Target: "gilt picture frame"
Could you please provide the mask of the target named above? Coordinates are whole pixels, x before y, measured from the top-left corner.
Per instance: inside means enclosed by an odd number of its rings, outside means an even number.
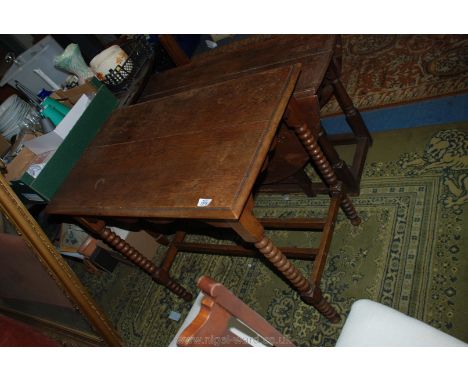
[[[74,337],[80,343],[85,345],[98,344],[113,346],[123,346],[122,339],[107,317],[103,310],[99,307],[87,290],[32,216],[11,188],[4,176],[0,174],[0,211],[14,228],[17,234],[22,237],[40,264],[50,276],[75,309],[79,312],[95,331],[98,337],[83,333],[83,336],[69,329],[61,324],[17,312],[4,309],[0,310],[14,318],[19,318],[46,331],[51,330],[62,334],[66,337],[71,338],[72,345]]]

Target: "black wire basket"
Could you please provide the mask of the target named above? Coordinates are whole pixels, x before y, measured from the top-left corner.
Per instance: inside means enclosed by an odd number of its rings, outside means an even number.
[[[148,59],[153,55],[153,47],[144,35],[137,35],[123,43],[119,46],[127,53],[128,57],[127,60],[121,65],[116,66],[115,68],[110,70],[103,81],[107,85],[109,89],[115,93],[127,90],[132,82]]]

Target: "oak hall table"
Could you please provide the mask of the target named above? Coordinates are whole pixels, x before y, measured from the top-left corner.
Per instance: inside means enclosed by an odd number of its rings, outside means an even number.
[[[338,314],[322,295],[319,284],[330,242],[336,217],[340,206],[353,224],[359,224],[360,220],[350,200],[344,193],[330,165],[326,159],[292,94],[300,72],[300,64],[283,66],[262,72],[258,72],[197,89],[193,89],[117,110],[112,115],[87,149],[47,208],[48,213],[75,217],[88,229],[151,275],[153,279],[184,299],[190,300],[192,295],[168,274],[178,249],[190,250],[183,246],[183,231],[177,233],[161,266],[155,265],[105,226],[104,220],[111,218],[149,220],[155,222],[182,219],[192,219],[202,221],[216,227],[232,228],[245,242],[252,243],[289,281],[307,303],[312,305],[333,322],[339,320]],[[267,160],[281,119],[294,129],[331,189],[332,196],[328,215],[322,219],[256,219],[252,212],[253,205],[252,188]],[[295,248],[278,249],[264,233],[264,226],[275,228],[302,228],[323,230],[320,248],[308,251]],[[311,277],[307,279],[285,256],[290,253],[294,257],[315,259]],[[243,249],[219,247],[220,253],[239,254]]]

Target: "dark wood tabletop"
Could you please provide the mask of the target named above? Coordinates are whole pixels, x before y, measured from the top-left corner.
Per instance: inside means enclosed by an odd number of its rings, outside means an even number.
[[[295,90],[295,96],[300,97],[316,94],[335,51],[338,37],[334,35],[278,35],[268,36],[258,35],[216,49],[212,52],[201,54],[192,58],[190,63],[162,73],[158,73],[150,77],[139,101],[144,101],[160,97],[228,79],[242,76],[249,72],[264,70],[288,64],[302,63],[302,71]]]
[[[237,219],[241,213],[263,164],[286,106],[293,91],[300,72],[300,65],[296,64],[248,74],[242,77],[225,81],[199,89],[194,89],[132,106],[119,109],[114,112],[85,152],[47,208],[48,213],[76,216],[101,216],[158,218]]]

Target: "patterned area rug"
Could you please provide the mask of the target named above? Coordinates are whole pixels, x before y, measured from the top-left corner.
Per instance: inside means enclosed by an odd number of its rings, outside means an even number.
[[[342,80],[355,105],[362,111],[364,110],[423,100],[429,98],[455,94],[468,91],[468,35],[343,35],[343,57]],[[336,102],[330,102],[323,110],[323,115],[330,115],[341,113]]]
[[[361,196],[353,199],[364,223],[354,228],[340,212],[322,283],[323,292],[344,318],[347,314],[355,299],[365,298],[381,302],[468,342],[468,266],[466,233],[468,223],[466,205],[468,198],[468,123],[403,130],[374,134],[375,143],[370,152],[362,183]],[[343,324],[331,324],[313,308],[303,303],[287,284],[260,259],[194,254],[180,254],[173,266],[173,276],[196,295],[196,279],[204,273],[223,283],[285,335],[301,346],[334,346]],[[146,275],[122,264],[111,274],[98,277],[85,273],[80,265],[74,265],[76,271],[109,315],[129,346],[166,346],[171,340],[191,306],[154,283]],[[256,215],[261,216],[320,216],[325,213],[328,198],[309,198],[299,195],[260,195],[256,201]],[[278,245],[304,245],[319,239],[312,234],[297,232],[271,232]],[[171,321],[168,317],[171,310],[183,314],[180,322]],[[305,273],[311,269],[311,262],[294,261]],[[193,236],[192,240],[215,240]]]

